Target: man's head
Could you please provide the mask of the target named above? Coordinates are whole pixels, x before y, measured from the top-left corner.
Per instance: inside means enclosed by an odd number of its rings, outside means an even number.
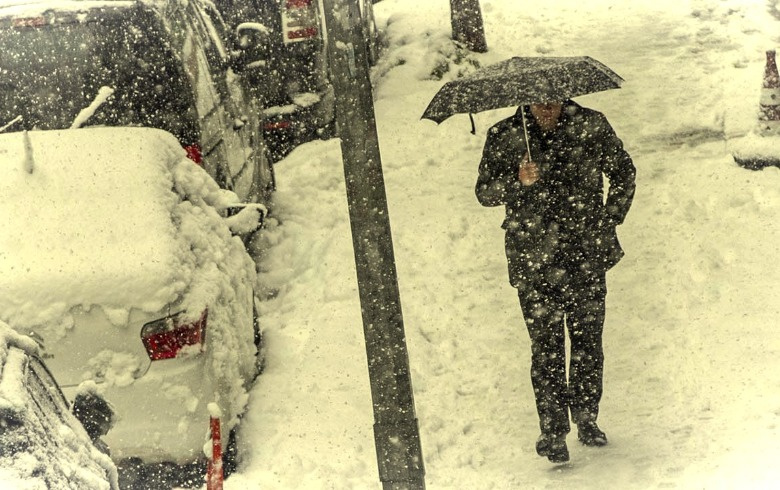
[[[548,102],[550,103],[530,104],[530,110],[540,127],[545,131],[549,131],[554,129],[561,115],[563,104],[560,102]]]

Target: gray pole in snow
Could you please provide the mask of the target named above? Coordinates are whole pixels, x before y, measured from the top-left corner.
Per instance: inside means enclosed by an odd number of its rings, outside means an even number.
[[[471,51],[483,53],[488,51],[484,30],[483,20],[479,3],[479,0],[450,0],[451,14],[452,39],[461,42]]]
[[[367,58],[367,45],[357,0],[323,0],[330,65],[336,98],[336,122],[341,145],[363,323],[375,423],[374,430],[379,474],[384,490],[420,490],[425,488],[423,460],[414,403],[384,184]]]

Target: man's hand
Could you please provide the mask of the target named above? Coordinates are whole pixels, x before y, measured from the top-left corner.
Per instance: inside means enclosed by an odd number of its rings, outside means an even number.
[[[530,161],[528,152],[526,152],[520,165],[519,174],[519,179],[523,186],[531,186],[539,180],[539,169],[536,163]]]

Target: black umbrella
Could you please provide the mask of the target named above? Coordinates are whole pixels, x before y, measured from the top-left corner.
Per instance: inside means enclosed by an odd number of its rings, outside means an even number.
[[[422,117],[440,123],[456,113],[473,113],[505,107],[550,102],[559,102],[581,95],[612,89],[619,88],[623,79],[606,66],[590,57],[515,57],[484,68],[462,78],[446,83],[432,99]]]
[[[441,88],[428,105],[422,117],[440,123],[456,113],[475,113],[487,110],[538,103],[559,102],[581,95],[619,88],[623,79],[605,65],[587,56],[574,57],[516,57],[488,66],[462,78],[448,82]],[[524,130],[525,119],[523,114]]]

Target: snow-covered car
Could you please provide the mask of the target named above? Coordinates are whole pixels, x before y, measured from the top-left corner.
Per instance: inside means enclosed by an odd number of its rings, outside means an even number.
[[[244,84],[230,68],[229,30],[209,1],[149,0],[28,0],[0,4],[0,123],[10,131],[40,129],[64,129],[82,126],[143,126],[163,129],[175,135],[193,160],[202,164],[222,187],[235,191],[243,201],[268,204],[275,186],[273,172],[262,137],[259,108],[244,92]]]
[[[105,439],[117,464],[125,458],[139,458],[145,462],[190,462],[205,459],[203,447],[209,435],[211,416],[220,419],[222,448],[228,448],[228,438],[246,407],[248,389],[257,374],[259,334],[254,307],[255,265],[240,236],[254,230],[262,218],[262,206],[241,206],[235,193],[221,188],[204,170],[188,159],[174,135],[154,128],[103,128],[0,133],[0,273],[0,318],[22,332],[34,332],[44,343],[47,363],[70,399],[82,382],[94,381],[116,409],[117,422]]]
[[[109,456],[96,447],[85,429],[71,411],[62,392],[41,358],[39,344],[31,338],[18,333],[0,320],[0,488],[48,488],[82,490],[119,490],[117,469]]]

